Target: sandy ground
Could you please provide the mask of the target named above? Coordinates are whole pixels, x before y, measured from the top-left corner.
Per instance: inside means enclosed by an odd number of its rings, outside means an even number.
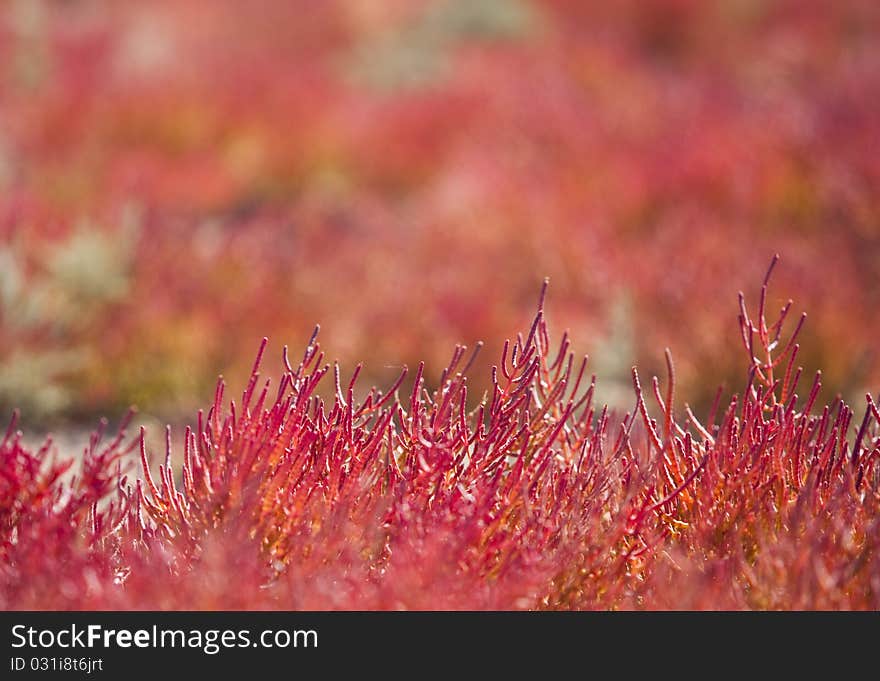
[[[42,446],[50,435],[53,443],[49,453],[61,457],[71,457],[80,458],[87,447],[91,436],[98,424],[67,424],[48,431],[23,430],[22,441],[28,449],[35,452]],[[165,424],[150,417],[136,416],[126,430],[126,444],[137,437],[141,424],[146,428],[146,441],[149,460],[154,474],[158,474],[158,465],[164,461],[165,451]],[[183,448],[184,425],[172,427],[172,448],[176,456],[175,467],[179,466]],[[123,465],[131,473],[140,477],[139,449],[135,447]],[[110,423],[106,429],[101,442],[108,443],[114,439],[117,433],[118,423]]]

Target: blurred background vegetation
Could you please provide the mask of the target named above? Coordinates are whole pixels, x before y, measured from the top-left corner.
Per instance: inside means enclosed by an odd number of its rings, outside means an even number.
[[[784,257],[770,296],[775,307],[790,296],[811,315],[801,339],[804,367],[825,370],[827,390],[861,402],[859,393],[877,388],[880,280],[880,6],[875,0],[625,0],[609,3],[574,0],[150,0],[9,0],[0,5],[0,409],[22,408],[26,422],[41,428],[118,416],[131,402],[158,418],[178,420],[208,401],[219,372],[240,389],[261,337],[269,335],[276,358],[283,343],[299,349],[319,322],[327,352],[349,369],[362,360],[368,383],[389,384],[402,366],[425,359],[436,376],[457,342],[487,341],[482,368],[495,361],[503,341],[530,321],[542,277],[552,277],[548,311],[553,329],[570,328],[577,349],[590,354],[606,401],[628,401],[629,366],[660,372],[665,345],[676,356],[684,399],[704,406],[720,383],[739,390],[745,362],[738,341],[736,292],[754,293],[774,251]]]

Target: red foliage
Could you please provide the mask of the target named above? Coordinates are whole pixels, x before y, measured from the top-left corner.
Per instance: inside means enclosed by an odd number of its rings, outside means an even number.
[[[674,364],[668,351],[666,388],[655,378],[647,391],[633,368],[634,408],[621,416],[599,407],[594,379],[572,351],[568,335],[552,350],[542,303],[530,330],[504,346],[500,362],[491,370],[491,392],[477,402],[467,391],[474,356],[458,345],[435,391],[427,391],[420,363],[411,392],[401,395],[402,376],[383,392],[374,388],[357,399],[358,367],[348,381],[326,362],[315,333],[298,364],[285,358],[277,388],[259,375],[265,340],[241,399],[227,402],[221,381],[211,406],[183,436],[183,446],[173,446],[169,427],[164,462],[152,476],[143,434],[126,448],[122,433],[106,446],[94,435],[73,478],[68,478],[74,460],[47,461],[48,447],[30,454],[11,429],[0,447],[0,606],[7,608],[333,609],[716,608],[880,608],[880,412],[869,394],[864,417],[840,400],[818,405],[819,378],[799,397],[798,324],[784,334],[789,303],[775,322],[767,322],[767,273],[754,317],[742,304],[740,322],[749,361],[745,390],[698,420],[689,407],[677,408]],[[132,483],[117,469],[127,450],[139,445],[145,477]],[[329,381],[332,397],[326,401],[315,391]]]
[[[346,362],[364,361],[366,378],[382,383],[384,364],[442,363],[452,340],[484,337],[493,342],[523,322],[531,281],[552,275],[555,309],[581,337],[615,343],[612,320],[617,309],[633,341],[620,373],[596,347],[594,370],[619,382],[633,359],[659,372],[655,348],[670,345],[680,359],[678,380],[699,405],[709,405],[716,382],[737,379],[725,315],[705,313],[727,294],[731,280],[758,280],[766,252],[787,253],[786,286],[799,293],[820,322],[802,348],[806,364],[824,366],[828,386],[852,399],[880,377],[875,347],[880,281],[880,162],[874,150],[880,137],[880,5],[872,0],[740,3],[663,0],[587,3],[576,0],[438,0],[368,3],[259,0],[258,9],[232,0],[155,0],[147,5],[93,0],[66,3],[23,0],[5,3],[0,18],[0,249],[10,249],[32,282],[45,273],[45,251],[60,246],[82,219],[97,223],[112,241],[124,206],[143,212],[127,275],[129,295],[97,304],[75,329],[58,330],[50,313],[42,325],[28,326],[1,305],[0,361],[17,348],[62,350],[78,356],[61,377],[74,410],[100,414],[130,403],[175,414],[209,389],[220,369],[244,381],[252,331],[294,340],[319,319]],[[531,12],[518,32],[509,28],[514,6]],[[505,303],[487,303],[485,290],[512,291]],[[849,318],[862,319],[865,336],[849,333]],[[369,330],[386,326],[407,332],[377,336]]]

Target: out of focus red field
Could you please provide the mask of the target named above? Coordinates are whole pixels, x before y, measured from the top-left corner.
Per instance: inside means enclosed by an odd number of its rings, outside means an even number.
[[[7,0],[0,4],[0,422],[16,413],[0,444],[0,609],[478,609],[879,609],[880,599],[880,315],[880,4],[875,0],[250,0]],[[142,422],[171,420],[164,449],[161,429],[67,441],[105,415],[115,424],[133,403]],[[252,361],[264,335],[272,340],[265,376]],[[457,344],[486,344],[475,358]],[[49,429],[62,439],[34,444]]]
[[[22,407],[25,422],[47,424],[59,417],[87,421],[135,403],[146,412],[174,419],[208,397],[219,372],[242,384],[261,336],[300,347],[318,322],[329,353],[349,367],[362,360],[367,383],[392,381],[400,366],[425,359],[438,374],[455,342],[487,341],[486,358],[497,357],[502,338],[528,322],[542,277],[552,279],[548,314],[582,343],[611,400],[633,364],[659,371],[665,345],[679,358],[679,387],[693,404],[708,404],[720,382],[740,381],[736,321],[727,313],[738,289],[758,282],[773,252],[784,254],[775,290],[793,294],[812,317],[800,354],[805,367],[823,367],[827,393],[854,397],[877,384],[880,278],[880,4],[868,1],[650,0],[598,3],[564,0],[297,1],[157,0],[150,2],[10,0],[0,15],[0,405]]]

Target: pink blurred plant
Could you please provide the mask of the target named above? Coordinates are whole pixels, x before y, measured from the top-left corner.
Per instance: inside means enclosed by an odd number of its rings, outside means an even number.
[[[5,277],[0,276],[0,363],[20,364],[16,351],[54,357],[41,365],[70,397],[54,411],[82,418],[130,404],[170,417],[189,412],[220,371],[245,381],[253,331],[299,343],[313,320],[320,318],[345,363],[364,362],[364,379],[382,384],[384,364],[441,364],[453,339],[498,339],[521,323],[532,293],[523,283],[548,274],[554,278],[554,311],[593,346],[593,371],[625,387],[630,362],[660,373],[656,348],[669,345],[679,359],[677,381],[700,408],[711,403],[715,384],[738,377],[725,314],[708,313],[725,295],[733,278],[757,282],[764,263],[753,253],[784,251],[789,262],[783,281],[820,320],[800,351],[804,364],[824,367],[827,387],[852,398],[880,379],[880,360],[870,340],[878,333],[880,164],[873,150],[880,131],[880,12],[872,1],[711,3],[688,0],[626,0],[608,5],[567,0],[426,0],[377,4],[260,0],[260,12],[228,0],[155,0],[148,5],[100,1],[72,3],[20,0],[0,9],[0,256],[23,273],[23,291],[46,281],[48,252],[65,248],[81,220],[97,224],[112,242],[126,206],[142,213],[134,258],[126,262],[127,297],[95,301],[87,316],[75,309],[78,328],[57,330],[53,309],[39,322],[6,304]],[[488,365],[478,359],[470,388],[490,388]],[[614,357],[615,325],[631,337],[631,352]],[[507,300],[487,302],[484,292],[498,286],[512,292]],[[382,324],[402,331],[379,338],[366,331]],[[863,335],[847,332],[853,316],[869,327]],[[8,404],[16,386],[0,386],[0,404]],[[359,305],[352,289],[385,305]],[[83,248],[82,268],[97,272]]]

